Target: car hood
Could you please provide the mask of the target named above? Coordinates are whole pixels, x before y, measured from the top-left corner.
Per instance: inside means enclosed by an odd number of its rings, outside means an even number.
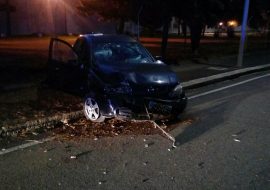
[[[179,83],[180,82],[177,76],[174,72],[170,70],[168,66],[164,64],[154,63],[143,63],[139,64],[124,64],[126,65],[121,64],[112,66],[113,65],[107,65],[103,64],[99,65],[97,69],[99,77],[104,83],[109,84],[115,85],[119,84],[124,81],[126,81],[135,86],[140,85],[146,86],[152,85],[156,86],[157,85],[161,86],[166,85],[175,85]]]

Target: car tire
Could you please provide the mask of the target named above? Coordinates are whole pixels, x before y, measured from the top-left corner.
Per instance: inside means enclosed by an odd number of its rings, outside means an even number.
[[[180,107],[173,107],[171,114],[171,119],[173,119],[173,120],[177,119],[179,115],[185,111],[187,104],[185,104],[185,105],[179,108]]]
[[[93,122],[98,122],[96,123],[104,122],[105,118],[100,112],[100,109],[98,104],[96,100],[93,98],[89,96],[88,96],[85,98],[84,105],[83,109],[85,117],[89,120]]]

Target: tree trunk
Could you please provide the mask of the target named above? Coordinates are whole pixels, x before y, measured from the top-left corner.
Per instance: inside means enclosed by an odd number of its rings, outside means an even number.
[[[187,26],[186,21],[183,21],[182,24],[182,32],[184,36],[185,40],[187,36]]]
[[[192,53],[196,55],[198,54],[199,47],[200,43],[201,35],[203,26],[202,23],[197,20],[194,20],[190,22],[189,27],[190,27],[191,39]]]
[[[117,29],[117,33],[119,34],[123,34],[124,33],[125,19],[122,18],[119,20],[119,24]]]
[[[177,23],[178,35],[179,37],[181,33],[181,32],[180,28],[181,30],[181,21],[178,17]]]
[[[166,18],[168,19],[164,19],[163,29],[162,34],[162,38],[161,51],[161,55],[163,59],[166,59],[166,53],[168,41],[168,34],[169,30],[170,18]]]
[[[9,36],[11,35],[11,28],[10,15],[10,11],[11,13],[10,7],[9,0],[6,0],[6,35]]]

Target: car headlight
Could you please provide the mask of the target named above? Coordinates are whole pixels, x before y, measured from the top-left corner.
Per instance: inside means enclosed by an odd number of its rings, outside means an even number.
[[[169,95],[171,98],[180,98],[183,92],[183,88],[181,84],[177,85]]]
[[[110,94],[132,94],[132,88],[131,88],[129,83],[127,82],[122,82],[121,81],[120,86],[115,86],[117,87],[109,85],[104,87],[104,92]]]

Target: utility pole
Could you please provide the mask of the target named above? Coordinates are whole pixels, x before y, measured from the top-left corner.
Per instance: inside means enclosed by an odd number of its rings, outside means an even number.
[[[248,19],[249,8],[250,0],[245,0],[244,10],[243,14],[243,18],[241,32],[241,38],[239,47],[239,51],[237,65],[238,67],[242,67],[243,65],[243,59],[245,43],[246,35],[246,31]]]

